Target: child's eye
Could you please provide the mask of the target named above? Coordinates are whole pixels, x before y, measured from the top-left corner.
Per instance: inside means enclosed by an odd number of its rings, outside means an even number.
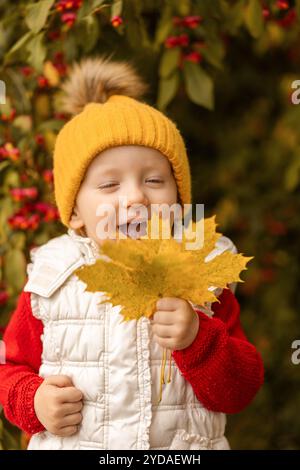
[[[113,187],[118,185],[118,183],[109,183],[99,186],[99,189],[104,189]]]
[[[150,179],[148,179],[147,182],[159,183],[163,183],[163,180],[154,178]]]

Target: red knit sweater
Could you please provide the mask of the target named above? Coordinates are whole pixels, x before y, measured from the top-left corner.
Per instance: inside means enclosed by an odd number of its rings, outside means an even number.
[[[172,355],[181,373],[190,383],[199,401],[208,409],[219,412],[230,413],[239,412],[251,402],[263,382],[263,365],[261,357],[255,348],[247,339],[240,324],[240,308],[236,298],[230,289],[224,289],[219,298],[221,303],[216,302],[211,305],[215,315],[211,318],[196,309],[200,320],[199,331],[193,343],[185,349],[172,351]],[[30,293],[22,292],[19,298],[17,307],[13,314],[3,337],[6,347],[6,364],[0,365],[0,402],[3,406],[5,415],[9,421],[31,435],[45,429],[35,414],[34,405],[34,396],[37,389],[44,379],[37,374],[41,363],[42,345],[40,336],[43,332],[43,323],[32,315],[30,299]]]

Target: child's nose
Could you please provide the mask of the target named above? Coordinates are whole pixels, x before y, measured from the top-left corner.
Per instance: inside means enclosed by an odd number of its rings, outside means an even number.
[[[134,204],[141,204],[147,206],[149,202],[148,198],[143,189],[139,185],[135,184],[136,185],[131,185],[128,187],[126,196],[127,200],[127,207],[129,207],[133,205]]]

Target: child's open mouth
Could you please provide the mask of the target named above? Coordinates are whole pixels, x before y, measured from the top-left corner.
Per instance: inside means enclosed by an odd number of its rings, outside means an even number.
[[[147,225],[147,220],[133,220],[133,221],[123,224],[119,224],[118,228],[123,234],[133,239],[137,239],[144,235],[146,235]]]

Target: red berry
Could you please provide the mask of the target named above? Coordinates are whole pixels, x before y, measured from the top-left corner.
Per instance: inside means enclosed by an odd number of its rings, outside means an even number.
[[[262,11],[263,15],[264,18],[266,19],[270,17],[270,10],[266,7],[264,7]]]
[[[49,86],[49,84],[48,80],[45,76],[41,75],[37,77],[37,80],[39,88],[45,88]]]
[[[38,191],[36,187],[30,187],[26,188],[14,188],[10,189],[10,192],[14,201],[21,201],[27,199],[34,199],[37,197],[38,193]]]
[[[123,23],[123,19],[119,16],[118,15],[114,16],[111,20],[111,22],[112,26],[116,28]]]
[[[44,146],[45,142],[45,139],[43,135],[42,134],[38,134],[35,136],[35,140],[38,145],[43,146]]]
[[[71,9],[75,9],[75,10],[79,9],[82,4],[82,0],[61,0],[57,2],[55,6],[56,11],[61,12],[63,12]]]
[[[72,27],[75,22],[77,17],[76,13],[72,12],[67,12],[69,13],[63,13],[61,16],[61,21],[66,24],[70,27]]]
[[[264,282],[270,282],[274,281],[276,276],[276,272],[271,268],[265,268],[260,270],[261,277]]]
[[[187,34],[183,34],[179,36],[178,35],[178,39],[179,45],[184,47],[188,45],[189,43],[189,36]]]
[[[180,34],[182,35],[174,36],[169,36],[165,41],[165,47],[170,48],[181,46],[185,47],[186,46],[189,44],[189,36],[186,34]]]
[[[184,26],[189,27],[187,28],[193,29],[197,27],[200,23],[202,21],[202,17],[200,16],[186,16],[183,20],[183,22]]]
[[[47,169],[43,171],[43,177],[44,181],[48,183],[52,183],[53,181],[53,171],[51,169]]]
[[[178,46],[178,40],[177,36],[171,36],[167,38],[166,39],[164,43],[164,44],[166,48],[173,48]]]
[[[16,110],[13,108],[10,112],[6,114],[7,113],[2,113],[1,115],[1,119],[2,121],[11,122],[13,121],[16,115]]]
[[[3,145],[5,146],[0,147],[0,157],[5,158],[9,158],[14,161],[18,160],[20,155],[20,153],[19,149],[13,146],[11,142],[8,142]]]
[[[277,220],[272,217],[268,217],[266,221],[266,225],[267,229],[271,235],[285,235],[287,232],[287,228],[285,224],[281,221]]]
[[[50,40],[54,41],[59,39],[61,36],[61,31],[57,30],[53,31],[48,32],[48,36]]]
[[[21,72],[25,77],[30,76],[33,72],[33,68],[29,66],[25,66],[21,68]]]
[[[68,120],[68,117],[66,113],[62,113],[56,112],[55,111],[54,116],[55,119],[64,121]]]
[[[285,10],[289,8],[290,6],[288,1],[284,0],[277,0],[276,4],[279,9],[281,10]]]
[[[284,17],[279,20],[277,20],[277,24],[278,24],[284,28],[287,28],[293,24],[294,24],[297,18],[297,14],[295,9],[291,9]]]
[[[172,20],[174,26],[183,26],[184,23],[184,19],[180,17],[173,17]]]
[[[9,297],[9,295],[7,291],[3,290],[1,290],[0,293],[0,305],[5,305]],[[0,332],[3,333],[4,333],[5,329],[4,327],[0,327]]]
[[[194,51],[195,52],[190,52],[190,53],[183,56],[183,58],[184,60],[196,63],[200,63],[202,59],[202,55],[198,52]]]

